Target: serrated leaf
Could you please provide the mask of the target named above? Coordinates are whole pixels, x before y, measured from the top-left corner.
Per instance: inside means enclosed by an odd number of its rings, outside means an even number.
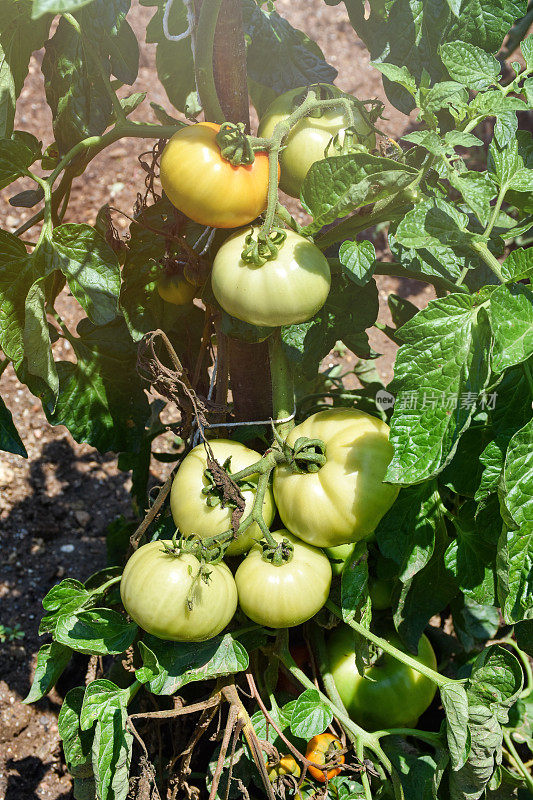
[[[441,155],[444,153],[445,149],[439,135],[434,131],[426,130],[424,131],[413,131],[402,136],[403,139],[424,148],[434,155]]]
[[[31,20],[32,0],[19,0],[2,6],[2,25],[0,31],[0,136],[8,138],[12,134],[16,101],[21,91],[28,72],[29,61],[32,52],[41,48],[47,39],[52,17],[48,15],[37,21]]]
[[[463,766],[469,754],[470,737],[468,729],[468,698],[465,690],[461,685],[451,683],[440,687],[440,695],[446,715],[446,722],[447,740],[451,758],[452,767],[455,771]]]
[[[362,604],[366,599],[368,592],[368,552],[366,542],[360,542],[356,544],[354,551],[346,563],[342,572],[341,585],[341,607],[343,619],[346,623],[355,618],[356,613]]]
[[[21,141],[16,139],[9,139],[0,139],[0,189],[3,189],[23,174],[26,169],[32,164],[35,159],[35,153]]]
[[[11,413],[0,396],[0,450],[22,456],[26,459],[28,456],[27,451],[13,422]]]
[[[489,148],[488,168],[503,191],[514,190],[520,192],[527,192],[533,190],[533,150],[527,148],[531,143],[531,135],[521,131],[527,135],[515,137],[502,148],[494,138]]]
[[[471,89],[480,90],[487,88],[492,84],[497,83],[501,68],[500,63],[491,54],[486,52],[481,48],[463,41],[443,43],[440,49],[441,57],[452,79],[467,86]]]
[[[520,248],[511,252],[501,265],[502,272],[505,278],[510,281],[517,281],[527,279],[533,277],[533,251],[531,248],[527,249]]]
[[[362,286],[366,284],[372,276],[376,257],[375,247],[370,241],[365,240],[360,242],[354,241],[347,241],[342,243],[339,252],[339,259],[344,268],[344,274],[357,285]]]
[[[189,683],[232,674],[247,669],[249,661],[247,651],[240,641],[233,638],[231,634],[226,634],[201,643],[183,643],[163,641],[152,636],[148,636],[139,644],[143,657],[143,662],[148,672],[141,674],[143,680],[147,680],[151,692],[160,695],[172,695],[183,686]]]
[[[461,83],[454,81],[442,81],[432,86],[427,93],[424,99],[423,105],[426,110],[434,113],[444,108],[450,108],[465,109],[468,102],[468,90]]]
[[[48,612],[41,621],[39,629],[39,634],[48,633],[53,633],[58,619],[62,615],[67,615],[76,611],[84,606],[90,601],[91,595],[80,582],[69,578],[52,587],[43,599],[42,603],[44,610]]]
[[[494,135],[496,140],[500,147],[503,147],[510,142],[515,137],[518,126],[517,112],[511,111],[498,114],[494,130]]]
[[[94,0],[33,0],[32,17],[34,20],[46,14],[57,14],[70,13],[77,10],[93,1]]]
[[[314,163],[309,170],[303,183],[301,191],[302,206],[313,218],[314,222],[310,229],[310,233],[364,205],[395,194],[408,186],[416,176],[416,170],[410,166],[379,156],[363,153],[357,153],[326,158]]]
[[[133,642],[138,630],[136,623],[128,623],[123,615],[105,607],[88,611],[79,611],[75,613],[63,614],[58,618],[54,634],[56,641],[79,652],[94,655],[106,655],[123,653]]]
[[[527,5],[527,0],[462,0],[460,15],[452,20],[446,32],[446,37],[448,41],[460,40],[477,46],[490,53],[496,53],[500,48],[505,37],[515,22],[526,13]]]
[[[449,168],[446,174],[450,183],[462,196],[465,201],[479,219],[482,225],[487,225],[492,210],[490,204],[496,193],[496,188],[486,173],[477,171],[468,171],[460,173],[453,168]]]
[[[529,287],[520,284],[512,286],[502,285],[491,294],[490,305],[490,317],[494,340],[494,347],[492,355],[492,368],[497,373],[502,372],[510,367],[528,360],[533,353],[533,293]]]
[[[27,703],[32,703],[42,698],[52,689],[65,668],[71,659],[72,651],[69,647],[63,645],[56,642],[52,642],[47,644],[42,645],[38,653],[34,677],[29,692],[22,702]]]
[[[48,420],[52,425],[64,424],[78,442],[87,442],[102,452],[137,451],[143,436],[144,426],[149,414],[148,402],[136,372],[137,349],[132,341],[122,317],[104,326],[95,326],[87,319],[81,321],[78,327],[79,338],[72,341],[77,363],[61,362],[57,364],[60,383],[58,400],[53,413],[45,408]]]
[[[297,699],[292,712],[290,726],[291,731],[294,736],[307,740],[318,734],[323,733],[333,720],[333,714],[330,708],[320,697],[318,690],[314,689],[307,689]]]
[[[398,353],[395,366],[395,377],[390,389],[396,399],[391,425],[390,439],[394,446],[394,455],[385,479],[405,484],[418,483],[440,472],[453,457],[462,432],[469,426],[475,406],[482,394],[489,376],[487,360],[491,342],[489,325],[484,309],[478,307],[479,300],[471,296],[455,294],[430,303],[400,330],[397,335],[403,344]]]
[[[444,557],[445,566],[454,576],[464,595],[480,604],[496,604],[495,587],[495,578],[493,568],[494,559],[496,554],[499,531],[499,525],[494,532],[479,523],[475,513],[477,508],[472,501],[464,504],[454,518],[456,536],[446,550]]]
[[[409,580],[427,564],[433,552],[437,527],[442,524],[442,514],[439,498],[434,481],[428,481],[416,486],[403,488],[392,507],[382,519],[375,532],[381,553],[398,564],[400,578],[405,582]]]
[[[129,791],[128,777],[133,736],[126,727],[128,691],[119,689],[116,685],[107,680],[96,680],[88,685],[84,697],[80,715],[81,730],[87,730],[96,723],[92,749],[92,762],[96,783],[98,797],[102,800],[125,800]]]
[[[104,325],[114,320],[118,312],[118,302],[121,284],[119,263],[116,254],[92,226],[85,224],[64,224],[55,228],[52,237],[54,266],[63,272],[73,294],[86,312],[90,320],[96,325]]]
[[[473,235],[467,230],[468,216],[451,204],[439,199],[427,199],[417,204],[403,219],[398,226],[395,235],[396,240],[405,247],[419,249],[434,245],[456,246],[467,245]]]
[[[397,83],[405,88],[413,97],[416,93],[417,87],[415,77],[411,74],[406,66],[398,66],[395,64],[384,62],[372,62],[371,66],[377,68],[390,82]]]
[[[95,786],[94,775],[91,760],[91,752],[93,737],[92,731],[81,731],[80,726],[80,716],[85,690],[81,687],[76,687],[66,694],[59,713],[58,722],[58,730],[62,741],[65,760],[68,770],[74,781],[73,794],[76,800],[94,800],[95,794]]]

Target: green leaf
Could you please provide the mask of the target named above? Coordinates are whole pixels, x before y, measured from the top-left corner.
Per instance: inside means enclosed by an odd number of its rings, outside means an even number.
[[[249,42],[247,49],[247,64],[248,76],[255,82],[272,90],[278,95],[292,88],[303,87],[319,82],[332,83],[337,75],[337,70],[326,62],[318,45],[302,32],[294,28],[276,11],[262,8],[253,0],[243,0],[242,4],[244,32]]]
[[[95,63],[94,47],[78,33],[70,23],[62,17],[53,36],[47,43],[42,64],[47,101],[52,111],[54,135],[61,156],[81,140],[89,136],[102,134],[108,125],[112,109],[111,101],[105,89],[104,83]],[[109,65],[102,64],[103,69],[109,71]]]
[[[419,640],[430,618],[441,611],[453,598],[458,592],[458,587],[454,575],[446,566],[444,559],[444,553],[449,542],[446,532],[445,525],[441,523],[436,529],[435,543],[432,555],[426,565],[411,577],[405,580],[394,616],[394,623],[402,639],[412,652],[416,652]]]
[[[434,481],[428,481],[419,485],[403,488],[392,507],[378,524],[375,533],[381,553],[398,564],[400,576],[403,582],[407,582],[428,563],[433,553],[436,531],[443,523],[439,497]]]
[[[490,204],[496,193],[494,184],[485,172],[473,171],[468,171],[461,173],[450,167],[447,172],[447,177],[451,184],[462,196],[465,201],[479,219],[482,225],[487,225],[491,214],[491,208]]]
[[[446,39],[450,41],[459,40],[473,44],[488,52],[494,53],[499,50],[504,38],[516,20],[525,15],[527,8],[527,0],[462,0],[459,16],[453,19],[446,33]]]
[[[517,113],[513,111],[501,113],[497,117],[494,131],[494,135],[497,142],[502,148],[515,137],[518,125]]]
[[[54,632],[59,617],[64,615],[68,616],[84,606],[90,601],[91,595],[79,581],[68,578],[51,588],[44,598],[42,604],[45,611],[50,612],[42,618],[39,630],[39,634]]]
[[[529,287],[520,284],[513,286],[502,285],[491,294],[490,305],[490,317],[494,340],[494,347],[492,355],[492,368],[497,373],[502,372],[510,367],[528,360],[533,353],[533,293]]]
[[[36,19],[45,14],[57,14],[70,13],[77,10],[83,6],[93,2],[93,0],[33,0],[32,18]]]
[[[313,319],[302,324],[283,327],[281,335],[289,358],[306,378],[311,378],[316,372],[319,363],[335,345],[339,339],[353,352],[362,358],[369,358],[371,354],[366,329],[375,322],[378,312],[378,300],[376,284],[373,280],[363,287],[357,287],[353,282],[342,279],[335,282],[323,307]]]
[[[456,246],[467,245],[473,235],[467,229],[468,217],[456,207],[442,200],[429,198],[417,204],[403,219],[398,226],[395,235],[396,240],[406,247],[418,249],[434,245]]]
[[[507,619],[516,621],[531,616],[531,595],[533,591],[533,575],[530,567],[533,557],[533,498],[531,490],[533,478],[533,420],[531,420],[512,437],[508,447],[502,476],[499,485],[500,502],[508,524],[501,537],[498,558],[498,575],[502,605]]]
[[[354,241],[347,241],[342,243],[339,252],[339,258],[341,263],[344,268],[344,274],[357,285],[362,286],[366,284],[372,276],[376,257],[375,247],[370,241],[366,240],[360,242]]]
[[[395,736],[384,737],[382,747],[396,770],[405,800],[435,800],[441,793],[437,794],[446,767],[449,762],[449,756],[444,747],[436,747],[436,753],[421,752],[414,746],[401,737]],[[349,793],[342,796],[343,800],[361,800],[366,795]]]
[[[72,651],[70,648],[56,642],[42,645],[38,652],[35,672],[31,688],[28,694],[23,701],[25,704],[34,702],[42,698],[52,689],[65,668],[71,659]]]
[[[61,362],[57,364],[60,383],[57,405],[53,412],[45,408],[48,421],[54,425],[64,424],[78,442],[87,442],[102,452],[138,451],[149,412],[148,402],[136,370],[136,348],[129,335],[123,319],[118,318],[105,326],[95,326],[87,319],[81,321],[78,326],[79,338],[73,340],[73,349],[78,363]]]
[[[462,41],[453,41],[441,45],[440,51],[442,59],[452,79],[474,90],[482,90],[498,82],[501,66],[496,58],[479,47]]]
[[[118,654],[123,652],[134,642],[138,629],[136,623],[128,623],[122,615],[110,609],[104,608],[99,608],[89,611],[79,611],[75,613],[62,614],[57,621],[54,636],[56,641],[81,653],[100,655]]]
[[[440,479],[444,484],[454,492],[465,497],[473,498],[479,486],[483,470],[483,465],[480,459],[491,435],[486,427],[474,424],[468,430],[463,433],[454,457],[441,474]],[[491,401],[487,397],[486,401],[482,401],[487,407]]]
[[[479,524],[475,515],[476,507],[472,501],[463,505],[453,520],[456,532],[456,537],[447,548],[444,557],[445,566],[454,576],[464,595],[480,604],[496,604],[493,564],[496,553],[499,529],[494,537],[489,529]]]
[[[43,377],[53,395],[57,390],[57,377],[52,357],[48,325],[45,320],[44,300],[42,282],[53,270],[49,251],[45,245],[28,255],[24,244],[12,234],[0,230],[0,346],[7,357],[11,359],[16,370],[20,371],[24,363],[24,373]]]
[[[130,8],[130,0],[92,0],[91,4],[83,8],[74,15],[79,23],[82,31],[84,47],[93,49],[93,59],[98,56],[105,71],[110,71],[122,83],[132,85],[137,78],[139,58],[139,49],[136,36],[125,18]]]
[[[498,185],[503,191],[514,190],[520,192],[528,192],[533,190],[533,154],[531,135],[523,131],[502,148],[494,138],[489,148],[488,167]]]
[[[470,737],[468,727],[468,698],[465,690],[461,685],[451,683],[440,687],[440,695],[446,716],[446,724],[447,740],[453,769],[456,770],[462,767],[468,758],[470,747]]]
[[[26,449],[14,424],[11,413],[0,396],[0,450],[16,454],[27,458],[28,456]]]
[[[94,775],[91,760],[91,752],[93,737],[92,731],[83,731],[80,727],[80,716],[85,690],[81,687],[76,687],[66,694],[59,713],[58,722],[58,731],[62,740],[64,757],[68,770],[74,781],[73,792],[75,800],[94,800],[95,794],[95,786]]]
[[[459,640],[467,653],[478,650],[480,644],[484,644],[490,639],[495,637],[500,625],[499,609],[491,605],[482,605],[467,597],[457,597],[452,604],[454,630]]]
[[[249,661],[247,651],[240,641],[233,638],[231,634],[226,634],[201,643],[183,643],[164,641],[148,635],[139,645],[143,658],[144,667],[137,671],[138,680],[147,681],[150,691],[158,695],[172,695],[182,687],[189,683],[232,674],[247,669]]]
[[[0,189],[3,189],[23,174],[26,169],[35,161],[35,153],[19,139],[5,139],[0,139]]]
[[[533,620],[528,620],[517,623],[514,628],[517,643],[521,650],[528,654],[531,657],[533,657]]]
[[[511,252],[501,265],[502,272],[507,281],[516,281],[533,278],[533,252],[531,248],[526,250],[520,248]]]
[[[402,139],[415,144],[426,149],[431,153],[438,156],[443,154],[445,152],[445,148],[441,139],[435,131],[427,130],[420,130],[402,135]]]
[[[107,680],[96,680],[88,685],[84,697],[80,717],[81,730],[87,730],[96,723],[95,732],[92,747],[92,764],[96,780],[97,796],[103,800],[125,800],[129,792],[129,784],[128,779],[133,737],[126,727],[128,691],[119,689],[116,685]]]
[[[94,228],[85,224],[64,224],[55,228],[52,236],[54,265],[63,272],[73,294],[86,312],[90,320],[96,325],[104,325],[114,320],[118,312],[118,300],[121,286],[119,264],[116,254]]]
[[[482,396],[489,376],[488,357],[491,342],[488,321],[485,311],[479,307],[480,299],[469,295],[457,294],[431,302],[398,332],[398,338],[404,343],[396,356],[395,377],[390,389],[396,398],[391,425],[390,439],[394,446],[394,455],[386,477],[389,481],[406,484],[418,483],[440,472],[452,459],[463,431],[468,428],[476,405]]]
[[[432,86],[427,93],[424,99],[423,104],[424,109],[431,113],[434,113],[444,108],[448,109],[452,108],[465,110],[467,106],[469,98],[468,90],[462,84],[455,81],[442,81]]]
[[[314,689],[307,689],[298,697],[293,708],[290,725],[291,733],[301,739],[309,740],[315,735],[323,733],[331,723],[333,719],[333,714],[330,708],[320,697],[318,690]]]
[[[355,618],[356,613],[359,608],[365,601],[368,594],[368,552],[366,542],[360,542],[356,544],[354,551],[346,563],[342,572],[341,585],[341,608],[344,621],[347,622]]]
[[[308,172],[301,189],[302,206],[315,219],[310,231],[311,233],[362,206],[397,193],[413,182],[417,172],[414,168],[391,159],[364,153],[357,153],[326,158],[314,163]]]
[[[32,0],[17,0],[17,2],[4,3],[2,7],[2,21],[0,29],[0,136],[8,138],[12,134],[16,101],[21,91],[28,72],[29,61],[32,52],[41,48],[47,39],[52,17],[48,15],[37,21],[31,20]]]
[[[400,327],[415,316],[419,309],[407,299],[393,293],[388,294],[387,302],[394,323],[398,328]]]
[[[415,79],[406,66],[398,66],[395,64],[384,62],[372,62],[371,65],[377,69],[391,82],[396,83],[404,87],[414,98],[417,88],[417,84]]]
[[[521,42],[520,47],[528,68],[529,70],[533,70],[533,35],[530,35]]]

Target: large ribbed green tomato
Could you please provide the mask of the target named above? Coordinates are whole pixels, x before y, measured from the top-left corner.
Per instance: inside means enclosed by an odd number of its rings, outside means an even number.
[[[215,297],[225,311],[236,318],[257,326],[275,327],[303,322],[313,317],[323,305],[328,295],[331,281],[329,265],[324,255],[312,242],[290,230],[286,230],[286,237],[276,257],[259,266],[247,263],[240,258],[248,234],[258,232],[248,228],[233,234],[220,248],[215,258],[212,271],[212,286]]]
[[[430,679],[386,653],[382,653],[376,662],[365,670],[365,677],[359,675],[356,665],[354,648],[355,634],[349,626],[341,625],[330,635],[327,645],[331,673],[342,701],[352,719],[364,728],[371,731],[383,728],[414,727],[420,715],[431,705],[437,687]],[[434,651],[426,636],[421,636],[418,652],[414,658],[425,666],[436,669],[437,664]],[[396,648],[403,650],[400,640],[395,634],[387,639]]]
[[[146,631],[162,639],[177,641],[203,641],[214,637],[226,627],[234,615],[237,605],[237,590],[231,571],[224,563],[209,565],[207,582],[201,577],[195,581],[201,563],[191,554],[173,555],[165,552],[164,545],[171,546],[172,542],[153,541],[139,548],[128,561],[122,576],[120,587],[122,601],[125,609],[138,625]],[[188,608],[187,599],[193,583],[192,610]]]
[[[285,464],[276,467],[274,474],[274,495],[281,519],[287,528],[304,541],[319,547],[330,547],[360,540],[369,536],[397,497],[399,487],[383,483],[387,467],[392,457],[393,450],[388,438],[389,428],[384,422],[363,412],[346,408],[334,408],[314,414],[290,432],[287,441],[292,446],[300,436],[323,440],[325,446],[326,464],[314,473],[298,474]]]
[[[177,472],[172,485],[170,500],[171,509],[174,521],[181,534],[187,536],[195,534],[204,539],[223,533],[231,528],[231,517],[233,509],[228,507],[223,508],[220,504],[212,505],[208,503],[209,496],[201,492],[209,483],[204,473],[207,468],[207,455],[204,445],[200,444],[189,453],[182,462]],[[238,442],[221,439],[209,442],[217,462],[222,465],[230,458],[229,469],[234,474],[260,460],[261,454]],[[257,523],[253,523],[238,539],[230,544],[226,555],[238,555],[248,550],[261,536]],[[268,486],[263,505],[263,517],[268,525],[272,522],[275,512],[272,490]],[[246,503],[244,516],[251,512],[255,492],[250,488],[242,488],[242,493]],[[256,485],[258,475],[245,479],[250,483]]]
[[[328,598],[331,581],[331,568],[327,557],[319,550],[302,542],[284,529],[271,534],[280,543],[285,537],[294,547],[293,557],[288,563],[278,566],[262,559],[262,547],[256,544],[238,567],[235,578],[239,595],[239,605],[247,616],[258,624],[274,628],[287,628],[303,623],[316,614],[322,607]]]
[[[185,126],[175,133],[165,147],[161,159],[160,177],[162,186],[171,203],[189,218],[199,224],[221,228],[235,228],[250,223],[266,209],[268,185],[268,157],[266,153],[257,152],[253,164],[234,166],[222,157],[216,138],[220,125],[208,122],[201,123]]]
[[[333,137],[349,125],[349,120],[343,107],[321,110],[320,116],[308,116],[299,120],[286,137],[280,159],[281,172],[279,185],[282,190],[293,197],[299,197],[302,183],[311,165],[325,157],[325,151]],[[270,138],[277,124],[287,119],[294,109],[294,104],[299,96],[305,96],[306,88],[296,88],[285,93],[275,99],[267,109],[261,119],[257,136]],[[359,134],[359,142],[369,148],[375,147],[375,136],[369,123],[354,106],[354,116],[355,128]],[[335,86],[327,86],[328,91],[341,96],[345,94]]]

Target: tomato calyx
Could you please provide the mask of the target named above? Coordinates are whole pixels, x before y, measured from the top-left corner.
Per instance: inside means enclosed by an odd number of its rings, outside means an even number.
[[[310,439],[307,437],[299,437],[291,448],[292,452],[289,462],[292,470],[301,474],[318,472],[322,466],[326,463],[326,457],[325,453],[326,449],[324,442],[318,439]]]
[[[223,122],[216,136],[216,141],[220,149],[221,155],[224,159],[234,166],[249,165],[253,163],[255,159],[254,149],[248,136],[245,131],[245,127],[243,123],[239,123]]]
[[[262,544],[263,551],[262,556],[263,560],[276,566],[282,566],[290,562],[293,556],[294,550],[293,545],[285,538],[280,542],[269,542],[268,540]]]
[[[287,236],[286,232],[282,229],[277,227],[272,227],[268,234],[262,231],[258,232],[256,240],[252,232],[245,237],[245,244],[241,256],[243,262],[257,266],[261,266],[269,260],[275,259]]]
[[[364,145],[360,143],[360,139],[365,137],[362,133],[357,131],[356,125],[352,125],[344,129],[333,137],[328,144],[324,153],[325,157],[350,154],[365,153],[369,152],[368,148]]]

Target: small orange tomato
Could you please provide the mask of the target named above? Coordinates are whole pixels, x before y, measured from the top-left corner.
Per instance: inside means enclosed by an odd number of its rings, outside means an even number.
[[[193,221],[203,225],[220,228],[234,228],[249,224],[266,208],[268,185],[268,155],[264,152],[256,152],[253,164],[234,166],[222,156],[215,137],[221,126],[207,121],[183,127],[173,135],[165,147],[161,159],[160,177],[162,186],[171,203]]]
[[[324,783],[340,773],[341,767],[345,760],[344,755],[338,751],[342,750],[342,745],[339,739],[335,736],[329,733],[323,733],[312,738],[307,745],[306,756],[308,760],[320,765],[326,763],[333,762],[339,765],[327,770],[322,770],[317,767],[309,766],[308,770],[314,779],[321,783]]]
[[[280,761],[269,769],[269,781],[274,782],[286,775],[292,775],[296,778],[300,778],[301,771],[299,766],[293,756],[289,755],[285,755],[280,758]]]

